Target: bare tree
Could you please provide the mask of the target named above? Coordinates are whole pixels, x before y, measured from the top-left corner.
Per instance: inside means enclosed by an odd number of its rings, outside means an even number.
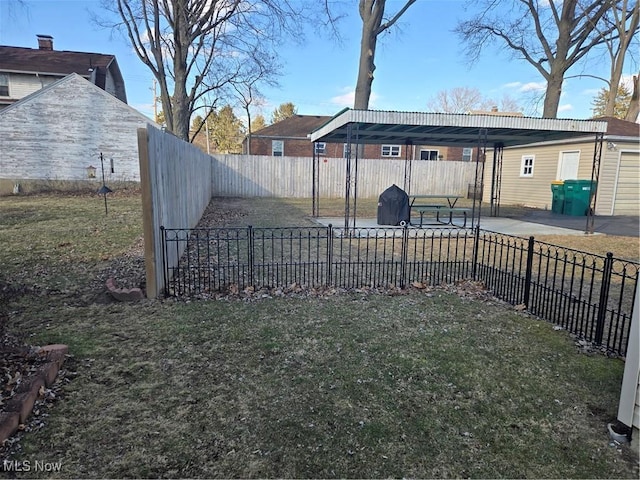
[[[575,65],[593,48],[603,42],[603,38],[615,32],[616,26],[604,22],[605,17],[620,0],[547,0],[543,2],[536,0],[473,0],[474,5],[480,3],[479,13],[470,19],[459,23],[456,30],[466,44],[467,52],[471,59],[477,60],[485,47],[490,43],[496,41],[516,58],[523,59],[537,69],[547,82],[543,110],[543,117],[556,118],[566,71]]]
[[[247,119],[247,154],[251,154],[252,117],[251,113],[252,107],[264,105],[264,100],[260,92],[259,88],[261,84],[265,84],[276,87],[277,83],[273,80],[277,66],[274,58],[270,61],[262,62],[256,62],[256,68],[253,68],[238,81],[231,81],[231,87],[233,90],[233,95],[239,105],[245,112]]]
[[[302,39],[301,23],[299,19],[303,18],[303,6],[289,0],[119,0],[104,2],[105,7],[118,15],[120,22],[101,24],[121,29],[125,33],[139,58],[152,72],[160,88],[160,95],[167,128],[182,139],[189,140],[189,128],[191,115],[200,105],[201,100],[207,95],[222,95],[228,85],[232,82],[239,83],[248,72],[248,63],[259,69],[255,62],[274,56],[276,40],[286,33]]]
[[[634,75],[632,81],[632,95],[630,101],[629,108],[626,113],[625,120],[635,122],[637,121],[640,112],[639,91],[639,82],[640,72],[638,75]]]
[[[388,21],[385,14],[386,0],[359,0],[359,13],[363,23],[360,50],[359,67],[354,102],[354,109],[368,109],[375,68],[375,54],[377,42],[379,35],[394,25],[397,21],[416,0],[406,0],[403,6]]]
[[[503,112],[520,112],[521,108],[516,100],[505,94],[498,100],[485,97],[482,94],[477,88],[461,87],[457,87],[450,89],[437,92],[427,103],[427,107],[434,112],[449,113],[468,113],[471,111],[489,111],[493,109]]]
[[[623,0],[620,2],[614,2],[615,4],[608,14],[604,19],[604,23],[607,31],[611,30],[609,34],[602,32],[602,37],[611,62],[610,71],[609,87],[608,91],[609,93],[604,112],[606,116],[613,116],[616,109],[617,99],[616,93],[619,88],[626,56],[633,39],[638,30],[640,15],[640,4],[636,0],[635,5],[629,5],[628,0]]]
[[[491,108],[492,102],[483,98],[481,93],[477,88],[460,87],[456,87],[448,90],[442,90],[436,93],[434,97],[430,99],[427,103],[428,108],[435,112],[448,113],[467,113],[471,110],[487,110]]]

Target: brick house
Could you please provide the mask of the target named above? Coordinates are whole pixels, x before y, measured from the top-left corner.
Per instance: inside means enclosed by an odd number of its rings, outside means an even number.
[[[250,149],[248,147],[249,135],[243,140],[243,153],[255,155],[274,156],[312,157],[314,147],[306,135],[330,120],[332,116],[304,115],[295,115],[252,133]],[[373,159],[397,158],[402,159],[408,158],[406,149],[410,148],[409,157],[415,160],[452,161],[471,161],[475,159],[473,148],[434,146],[381,145],[370,144],[365,145],[364,158]],[[341,143],[317,143],[316,148],[317,155],[332,158],[342,158],[346,156],[347,144]]]
[[[58,51],[53,49],[53,37],[46,35],[37,35],[39,49],[9,46],[0,46],[0,110],[41,89],[73,73],[80,75],[91,83],[127,104],[125,84],[115,56],[107,54],[65,51]]]

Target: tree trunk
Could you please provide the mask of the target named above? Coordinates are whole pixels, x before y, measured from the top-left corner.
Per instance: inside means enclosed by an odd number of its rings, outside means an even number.
[[[553,73],[547,78],[547,83],[542,118],[556,118],[559,106],[563,82],[563,74],[561,73],[554,75]]]
[[[248,133],[247,138],[247,154],[251,156],[251,139],[252,135],[251,120],[249,105],[247,105],[246,108]]]
[[[633,122],[637,122],[638,114],[640,113],[639,96],[639,79],[640,75],[633,75],[633,89],[629,107],[625,117],[625,120]]]
[[[615,111],[620,83],[624,61],[624,56],[617,56],[612,64],[611,71],[609,94],[607,100],[604,113],[605,116],[615,116]]]
[[[378,36],[383,32],[395,24],[398,20],[416,0],[406,0],[403,6],[388,20],[383,24],[382,22],[385,16],[385,12],[386,0],[359,0],[359,13],[363,23],[362,32],[358,76],[355,92],[354,105],[354,109],[368,109],[375,68],[375,53]]]
[[[363,17],[363,25],[361,43],[359,66],[354,102],[354,109],[360,109],[364,110],[368,109],[374,75],[375,67],[374,63],[377,40],[377,29],[378,25],[375,25],[375,20],[370,17],[366,19]]]

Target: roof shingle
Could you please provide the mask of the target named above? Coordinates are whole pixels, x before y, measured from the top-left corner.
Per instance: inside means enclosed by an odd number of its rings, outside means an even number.
[[[598,117],[594,120],[602,120],[607,121],[607,134],[612,135],[625,136],[640,137],[640,125],[636,123],[629,121],[624,120],[614,117]]]
[[[252,137],[256,138],[265,137],[281,137],[307,139],[307,135],[320,126],[329,121],[332,117],[328,116],[310,115],[295,115],[263,128],[252,133]]]
[[[0,46],[0,71],[57,74],[65,76],[71,73],[77,73],[83,76],[90,75],[89,68],[107,68],[115,58],[114,55],[66,51],[32,49],[23,47]]]

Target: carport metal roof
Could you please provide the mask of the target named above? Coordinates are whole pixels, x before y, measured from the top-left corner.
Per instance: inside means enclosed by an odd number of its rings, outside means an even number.
[[[323,125],[312,132],[309,137],[312,142],[346,143],[350,141],[361,144],[400,144],[409,142],[416,144],[471,147],[477,145],[480,130],[488,146],[498,146],[507,147],[545,141],[582,137],[591,134],[606,133],[607,121],[538,118],[492,115],[381,111],[344,109]]]

